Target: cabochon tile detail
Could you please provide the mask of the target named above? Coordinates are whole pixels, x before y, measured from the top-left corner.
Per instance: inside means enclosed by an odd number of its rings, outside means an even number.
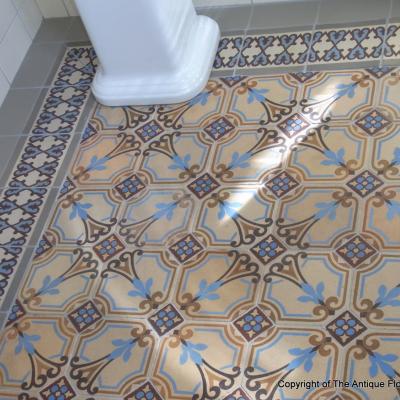
[[[274,74],[211,79],[202,93],[186,103],[165,106],[94,108],[80,144],[31,263],[26,268],[0,339],[0,398],[63,399],[249,399],[312,398],[375,399],[372,388],[293,390],[279,387],[279,380],[385,379],[397,377],[400,372],[400,327],[398,267],[400,258],[400,236],[397,222],[400,216],[399,101],[400,73],[399,68],[377,68],[294,74]],[[46,197],[59,158],[64,154],[79,106],[62,121],[58,120],[60,101],[70,94],[75,108],[82,88],[90,84],[95,65],[94,53],[89,49],[68,49],[66,67],[63,63],[39,123],[30,137],[29,148],[3,197],[0,239],[6,240],[0,254],[8,261],[1,272],[11,275],[21,252],[12,250],[23,246]],[[262,64],[271,46],[283,46],[278,62],[284,65],[293,57],[301,64],[310,45],[316,63],[322,55],[321,41],[336,40],[336,47],[327,58],[363,59],[377,55],[385,36],[379,26],[320,33],[256,38],[263,51],[257,62],[248,52],[254,38],[222,39],[217,64],[238,61],[240,66]],[[391,25],[387,40],[394,46],[390,57],[397,57],[396,30]],[[396,398],[396,388],[384,388],[381,398]],[[239,45],[236,56],[229,52]],[[61,133],[54,126],[61,122]]]

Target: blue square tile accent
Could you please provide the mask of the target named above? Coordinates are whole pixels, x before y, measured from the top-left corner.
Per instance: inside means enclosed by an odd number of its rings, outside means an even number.
[[[145,189],[145,185],[139,177],[135,174],[115,186],[116,191],[126,200],[131,198],[140,192]]]
[[[118,254],[125,249],[125,247],[120,239],[114,234],[113,234],[96,245],[94,246],[93,250],[99,257],[102,261],[106,261]]]
[[[217,189],[220,185],[212,176],[207,173],[206,173],[191,183],[188,187],[199,199],[201,199],[206,196],[210,193]]]
[[[357,337],[367,330],[366,326],[361,323],[353,314],[347,311],[342,314],[334,320],[331,323],[327,325],[327,329],[332,336],[343,346],[344,346],[352,341]]]
[[[347,185],[354,191],[362,197],[365,197],[372,193],[381,186],[383,185],[383,181],[382,181],[372,173],[368,171],[364,171],[348,182]]]
[[[164,132],[164,130],[158,122],[154,120],[152,120],[136,130],[137,135],[144,141],[142,142],[147,142]]]
[[[147,382],[141,386],[125,397],[124,396],[124,400],[162,400],[161,396],[159,395],[154,387],[150,382]]]
[[[78,332],[82,332],[102,318],[102,316],[96,307],[93,302],[89,301],[84,304],[70,313],[68,317]]]
[[[252,248],[250,249],[253,254],[264,264],[268,263],[282,254],[286,251],[286,247],[276,238],[272,235],[269,235],[261,241]]]
[[[173,255],[177,258],[177,260],[183,263],[190,259],[203,250],[203,246],[195,239],[193,235],[190,234],[185,237],[181,239],[171,246],[169,249]]]
[[[272,326],[271,322],[259,307],[255,307],[242,316],[234,322],[235,326],[248,342],[252,340],[258,336]]]
[[[267,188],[271,190],[276,197],[280,198],[282,197],[298,186],[299,186],[299,182],[287,173],[283,172],[276,176],[266,183]]]
[[[339,255],[345,260],[354,268],[358,267],[362,263],[378,252],[364,240],[361,236],[357,235],[336,250]]]
[[[373,136],[378,133],[391,124],[391,121],[388,119],[381,113],[377,110],[373,110],[363,117],[356,121],[356,125],[359,127],[369,135]]]
[[[170,304],[165,307],[149,318],[149,322],[157,333],[162,336],[170,331],[179,325],[183,322],[183,318],[175,308],[175,307]]]
[[[220,117],[211,123],[204,129],[206,133],[210,135],[214,140],[218,140],[226,135],[236,128],[235,127],[228,119],[224,117]]]
[[[278,125],[278,126],[283,133],[290,138],[291,138],[302,132],[304,132],[310,125],[306,119],[301,115],[297,113],[296,113],[292,115],[287,119]]]
[[[52,383],[40,392],[42,399],[47,400],[69,400],[75,398],[76,394],[69,383],[66,378],[63,377]]]

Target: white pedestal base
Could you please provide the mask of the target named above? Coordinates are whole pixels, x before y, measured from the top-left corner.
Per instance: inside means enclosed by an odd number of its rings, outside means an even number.
[[[220,34],[217,23],[208,17],[198,16],[195,11],[191,0],[127,0],[77,0],[77,4],[100,61],[100,65],[92,86],[93,94],[100,103],[110,106],[165,104],[189,100],[203,90],[209,77],[218,45]]]

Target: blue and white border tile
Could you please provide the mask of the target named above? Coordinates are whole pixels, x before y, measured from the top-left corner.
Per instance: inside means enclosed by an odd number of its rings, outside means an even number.
[[[60,67],[44,100],[40,110],[8,181],[0,197],[0,304],[4,298],[16,268],[28,244],[35,226],[69,145],[73,134],[90,93],[90,85],[94,75],[96,61],[94,52],[91,47],[74,47],[67,49]]]
[[[378,60],[382,58],[385,60],[400,59],[400,24],[392,24],[388,26],[382,25],[317,30],[313,32],[303,31],[242,36],[228,36],[221,39],[214,65],[214,69],[221,71],[232,69],[292,66],[331,64]]]

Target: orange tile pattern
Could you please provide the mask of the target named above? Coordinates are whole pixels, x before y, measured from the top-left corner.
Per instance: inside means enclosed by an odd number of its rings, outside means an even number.
[[[387,381],[400,373],[400,284],[397,271],[400,259],[400,69],[386,68],[212,79],[205,90],[189,102],[169,106],[109,108],[97,105],[92,115],[32,264],[28,267],[0,342],[0,398],[5,399],[302,399],[376,399],[373,389],[297,388],[280,387],[279,382],[367,379]],[[396,398],[396,389],[385,387],[378,398]]]

